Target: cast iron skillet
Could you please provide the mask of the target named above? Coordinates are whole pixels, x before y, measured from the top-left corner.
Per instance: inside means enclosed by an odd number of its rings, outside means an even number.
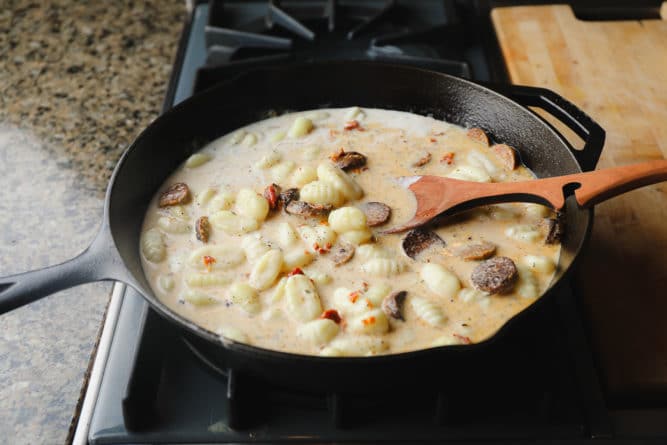
[[[189,344],[201,357],[221,368],[230,367],[277,384],[303,390],[365,392],[390,385],[432,384],[446,373],[451,374],[465,354],[480,354],[482,349],[495,347],[496,340],[552,297],[582,248],[591,226],[593,212],[579,209],[573,199],[568,199],[566,214],[567,235],[563,241],[559,267],[550,289],[529,308],[516,316],[489,340],[475,345],[458,345],[384,356],[351,358],[329,358],[282,353],[225,340],[172,312],[155,297],[143,274],[138,246],[142,221],[150,200],[166,178],[190,155],[208,142],[237,128],[277,113],[326,107],[362,106],[407,111],[442,119],[461,125],[481,127],[497,140],[518,148],[525,164],[540,177],[569,174],[594,168],[603,145],[604,131],[580,110],[551,91],[525,87],[506,87],[502,94],[480,85],[444,74],[405,67],[370,63],[332,62],[256,70],[190,98],[155,120],[126,151],[115,169],[107,191],[102,228],[90,247],[77,257],[59,265],[0,279],[0,314],[65,288],[96,280],[119,280],[135,288],[159,314],[181,329]],[[559,119],[586,141],[584,149],[576,152],[548,123],[523,106],[538,106]]]

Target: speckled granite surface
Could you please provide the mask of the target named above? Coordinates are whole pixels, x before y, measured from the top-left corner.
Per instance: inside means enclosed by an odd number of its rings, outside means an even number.
[[[0,228],[0,276],[54,264],[77,254],[92,240],[101,219],[104,192],[110,172],[125,146],[158,114],[186,13],[184,0],[96,2],[69,0],[38,2],[4,0],[0,9]],[[64,443],[67,439],[91,353],[96,341],[112,285],[95,283],[64,291],[0,317],[0,436],[2,443]]]

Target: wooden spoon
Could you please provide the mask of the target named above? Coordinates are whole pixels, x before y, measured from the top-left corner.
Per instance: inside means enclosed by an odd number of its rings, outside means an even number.
[[[586,208],[634,189],[667,180],[667,160],[659,160],[591,172],[552,177],[542,179],[516,182],[486,183],[466,181],[430,175],[399,178],[399,182],[413,192],[417,200],[417,207],[414,217],[405,224],[384,231],[384,233],[396,233],[417,227],[426,223],[438,215],[449,215],[482,205],[506,202],[532,202],[550,206],[559,212],[565,204],[566,192],[574,190],[575,199],[582,208]]]

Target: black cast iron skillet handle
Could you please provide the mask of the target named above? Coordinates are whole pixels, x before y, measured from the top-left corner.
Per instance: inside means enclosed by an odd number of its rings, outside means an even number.
[[[531,106],[540,108],[553,116],[567,126],[586,142],[581,150],[575,149],[568,143],[573,154],[584,171],[593,171],[597,165],[605,140],[605,131],[585,113],[564,98],[550,90],[542,88],[514,85],[494,85],[486,86],[505,95],[526,107]]]
[[[0,278],[0,315],[40,299],[55,292],[85,283],[104,280],[118,280],[127,282],[127,274],[123,272],[124,267],[111,238],[108,226],[104,225],[89,247],[77,256],[60,264],[36,270]]]

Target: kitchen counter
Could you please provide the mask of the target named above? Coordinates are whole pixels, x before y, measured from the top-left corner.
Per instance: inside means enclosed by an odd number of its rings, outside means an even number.
[[[0,262],[0,277],[61,262],[79,253],[92,240],[100,222],[106,185],[114,166],[126,146],[159,113],[186,12],[183,0],[128,2],[79,2],[72,0],[37,2],[8,0],[0,12]],[[80,397],[111,289],[111,283],[95,283],[64,291],[0,317],[0,435],[3,443],[65,443],[77,414]]]

